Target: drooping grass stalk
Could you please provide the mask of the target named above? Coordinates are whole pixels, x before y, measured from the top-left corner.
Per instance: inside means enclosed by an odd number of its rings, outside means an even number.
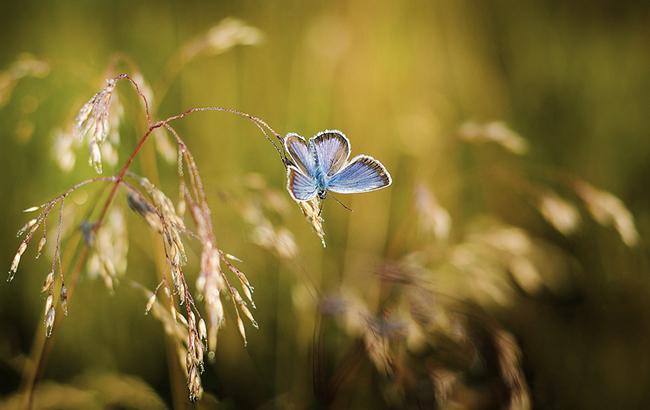
[[[192,205],[202,210],[202,222],[207,224],[208,238],[211,243],[215,242],[206,195],[194,159],[184,143],[169,123],[179,120],[193,113],[207,111],[226,112],[246,118],[258,127],[265,137],[274,147],[286,165],[283,151],[281,147],[282,137],[265,122],[257,117],[230,108],[220,107],[196,107],[156,122],[152,121],[148,101],[137,82],[126,74],[121,74],[108,81],[111,86],[121,80],[126,80],[132,85],[143,103],[147,127],[129,156],[115,175],[111,177],[98,177],[83,181],[74,185],[66,191],[38,208],[45,207],[45,211],[41,213],[42,223],[47,218],[52,207],[57,204],[62,207],[63,201],[68,195],[90,183],[102,181],[112,183],[109,192],[102,204],[95,222],[92,226],[91,234],[95,234],[101,227],[121,185],[125,185],[131,191],[136,191],[125,179],[132,164],[153,132],[163,126],[175,135],[184,160],[188,166],[194,195],[185,195]],[[31,408],[36,381],[42,372],[49,353],[53,345],[53,339],[47,338],[60,319],[52,314],[52,323],[44,330],[39,331],[32,351],[33,365],[25,375],[23,382],[24,398],[23,403],[25,408]],[[76,286],[77,280],[89,253],[89,247],[83,247],[77,256],[75,265],[70,276],[70,280],[66,291],[61,293],[65,298],[64,303],[70,299]],[[240,309],[255,323],[238,292],[228,281],[226,277],[222,275],[236,311],[240,333],[244,336],[243,324],[240,314]],[[59,265],[61,287],[63,284],[63,275],[73,258],[74,251],[66,253],[65,263],[62,263],[59,253],[60,245],[60,221],[54,263]],[[187,320],[194,321],[194,309],[198,313],[183,275],[181,275],[184,292],[178,296],[186,300]],[[245,290],[246,295],[250,300],[249,284],[241,272],[227,261],[226,255],[218,249],[219,258],[229,270],[236,274]],[[76,250],[79,246],[81,235],[77,235],[71,249]],[[161,279],[163,270],[156,257]],[[191,351],[196,344],[190,339],[189,347]],[[31,230],[25,243],[29,241],[35,230]],[[175,303],[171,294],[170,301],[172,310]],[[189,329],[191,337],[195,327]],[[58,306],[59,298],[54,306]],[[195,217],[195,223],[200,223]],[[25,250],[19,250],[20,255]]]
[[[165,344],[165,350],[173,408],[178,409],[188,408],[185,381],[181,363],[178,361],[179,341],[169,335],[165,332],[164,336]],[[156,273],[156,278],[162,286],[166,281],[164,273],[166,266],[164,245],[158,241],[158,237],[156,232],[150,230],[149,234],[154,248],[153,257]],[[155,185],[159,185],[157,164],[155,154],[155,150],[153,146],[149,145],[144,147],[140,155],[140,162],[144,175],[147,175]],[[159,297],[165,306],[174,306],[175,302],[172,294],[167,295],[164,291]]]
[[[30,409],[33,404],[33,396],[36,382],[41,375],[53,344],[56,334],[54,333],[49,337],[46,336],[46,328],[40,325],[32,348],[31,359],[31,365],[28,372],[24,375],[21,389],[23,392],[23,408]],[[70,300],[74,292],[80,274],[85,263],[90,248],[85,246],[80,248],[79,245],[82,237],[82,233],[78,233],[70,239],[72,243],[67,243],[66,249],[70,249],[64,256],[61,271],[66,273],[70,265],[75,261],[74,266],[69,277],[67,299]],[[53,326],[53,330],[57,325],[61,318],[58,314]],[[100,180],[105,179],[112,180],[112,177],[97,177],[92,180]],[[92,214],[95,207],[91,207],[88,215]],[[75,185],[78,187],[83,183],[79,183]]]

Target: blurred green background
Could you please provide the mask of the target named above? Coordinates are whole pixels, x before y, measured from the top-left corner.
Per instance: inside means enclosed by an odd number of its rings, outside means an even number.
[[[227,199],[256,174],[270,191],[284,194],[285,172],[275,152],[249,122],[224,113],[197,114],[177,125],[196,157],[210,197],[219,246],[245,261],[241,266],[255,286],[259,330],[248,328],[249,346],[243,348],[230,310],[214,363],[209,363],[202,379],[207,395],[201,405],[228,408],[298,408],[326,406],[313,395],[312,343],[317,303],[304,288],[313,282],[322,294],[346,290],[377,307],[381,298],[375,270],[382,262],[399,260],[421,246],[413,198],[415,187],[424,183],[451,214],[452,241],[461,239],[475,217],[486,216],[524,228],[573,260],[569,289],[530,295],[518,288],[510,303],[485,310],[516,337],[522,352],[522,364],[534,408],[649,408],[650,260],[646,238],[650,237],[650,52],[650,15],[646,2],[370,1],[286,2],[26,1],[0,4],[0,69],[6,74],[24,52],[46,63],[50,69],[1,89],[0,126],[1,259],[9,267],[18,243],[13,233],[28,219],[20,210],[44,201],[95,172],[86,163],[86,146],[77,149],[77,163],[71,173],[60,171],[52,157],[55,129],[66,129],[83,103],[102,87],[115,52],[128,56],[133,63],[120,62],[114,73],[138,69],[153,88],[158,119],[193,106],[217,105],[231,107],[259,116],[280,133],[297,132],[308,137],[324,129],[340,129],[352,140],[352,154],[367,153],[384,162],[394,178],[393,186],[380,192],[339,198],[354,209],[351,213],[329,200],[323,211],[328,245],[324,250],[297,207],[282,196],[288,207],[272,222],[291,231],[299,251],[289,259],[256,243],[255,228],[240,217],[240,206]],[[148,406],[189,407],[183,385],[174,387],[161,324],[143,313],[146,300],[128,284],[131,279],[154,288],[157,279],[146,225],[130,212],[128,271],[112,295],[100,281],[82,275],[69,308],[70,312],[57,329],[42,381],[72,389],[68,396],[101,389],[91,374],[106,373],[134,377],[130,388],[153,395]],[[492,169],[551,186],[546,171],[560,169],[618,196],[633,214],[640,241],[628,248],[612,229],[597,225],[582,206],[580,227],[574,235],[562,236],[540,217],[523,189],[494,180]],[[13,282],[0,284],[0,401],[9,406],[18,389],[34,337],[42,323],[41,283],[48,271],[49,257],[34,262],[29,249]],[[265,34],[261,44],[207,53],[181,65],[178,50],[228,17],[240,19]],[[486,122],[501,120],[525,139],[530,149],[525,156],[514,155],[487,144],[463,144],[457,137],[459,127],[468,121]],[[345,406],[357,408],[408,407],[386,399],[370,364],[347,382]],[[120,160],[130,152],[143,128],[141,107],[125,83],[118,91],[126,112],[121,131]],[[176,200],[175,166],[159,159],[157,163],[162,188]],[[335,361],[350,334],[337,329],[326,357]],[[494,401],[462,402],[455,407],[498,408]],[[96,192],[91,189],[75,200],[81,212]],[[138,160],[132,170],[146,174]],[[166,88],[159,101],[156,86]],[[115,205],[125,208],[123,196]],[[188,268],[192,282],[196,269]]]

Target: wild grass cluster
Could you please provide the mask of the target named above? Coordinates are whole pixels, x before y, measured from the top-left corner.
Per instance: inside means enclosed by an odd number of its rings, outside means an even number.
[[[167,266],[156,289],[165,293],[172,321],[179,328],[170,333],[178,337],[179,357],[184,360],[191,400],[198,398],[203,394],[199,375],[203,368],[204,347],[213,356],[217,341],[217,333],[224,321],[222,295],[228,293],[237,314],[237,326],[242,337],[246,342],[246,333],[242,316],[257,326],[250,309],[255,307],[252,295],[253,288],[243,272],[233,264],[236,258],[217,248],[210,210],[197,165],[188,147],[170,123],[197,111],[226,111],[220,107],[195,108],[161,121],[152,122],[147,99],[136,82],[126,74],[121,74],[106,81],[106,86],[89,100],[81,109],[75,120],[74,129],[79,138],[88,140],[89,162],[98,174],[103,172],[101,146],[119,143],[117,138],[107,139],[111,131],[112,98],[118,81],[125,80],[133,85],[144,106],[147,128],[132,154],[114,176],[93,178],[78,183],[62,194],[43,204],[25,210],[38,214],[19,231],[18,236],[25,235],[11,265],[9,280],[13,279],[22,256],[38,231],[42,230],[37,251],[39,256],[48,236],[47,222],[53,209],[59,209],[51,271],[47,274],[42,290],[47,295],[44,317],[47,337],[52,334],[57,308],[67,313],[68,290],[61,258],[61,230],[63,222],[63,208],[67,196],[91,183],[108,183],[111,188],[92,220],[85,220],[81,225],[85,246],[89,249],[88,270],[99,274],[109,290],[113,290],[115,284],[126,269],[126,251],[128,246],[123,215],[111,208],[120,188],[126,191],[128,206],[140,215],[149,226],[161,236]],[[178,145],[178,169],[180,201],[176,204],[145,177],[140,177],[129,172],[129,167],[152,132],[162,127],[170,132]],[[184,242],[195,238],[201,246],[200,272],[196,280],[197,296],[204,302],[207,319],[207,325],[195,303],[184,272],[187,259]],[[195,227],[190,232],[183,219],[187,209]],[[230,272],[239,283],[241,292],[233,285],[224,272]],[[148,297],[147,311],[154,306],[157,292]],[[257,126],[270,128],[257,118],[247,115]],[[182,307],[182,313],[177,311],[177,306]],[[159,312],[157,318],[164,319]]]
[[[121,81],[131,85],[142,104],[146,127],[134,150],[114,175],[90,178],[75,184],[64,192],[43,204],[26,209],[25,213],[36,214],[17,233],[22,239],[9,269],[9,281],[13,280],[25,252],[37,234],[36,258],[40,257],[49,235],[54,239],[51,268],[46,276],[41,290],[46,296],[44,312],[45,333],[48,338],[52,335],[58,312],[66,315],[69,292],[66,282],[69,267],[62,264],[62,232],[64,225],[64,205],[68,196],[92,184],[107,184],[107,194],[97,199],[96,207],[87,211],[78,227],[82,234],[84,252],[76,263],[81,270],[85,259],[89,275],[100,276],[111,293],[127,269],[128,238],[123,211],[113,203],[121,193],[125,193],[127,206],[142,217],[143,221],[158,235],[163,246],[165,266],[160,275],[160,283],[151,291],[140,285],[147,296],[146,312],[151,311],[165,326],[165,330],[177,345],[178,357],[184,368],[191,401],[200,398],[203,392],[200,376],[204,367],[204,353],[213,358],[217,344],[217,333],[225,322],[223,300],[226,294],[236,313],[236,325],[245,345],[246,337],[245,319],[258,328],[251,310],[255,308],[252,286],[244,272],[237,267],[238,258],[225,252],[217,246],[210,207],[197,164],[188,146],[171,123],[198,112],[213,111],[228,112],[249,119],[274,146],[272,139],[283,139],[261,119],[232,109],[219,107],[196,107],[158,121],[152,119],[152,94],[147,84],[135,81],[142,76],[137,71],[134,76],[119,74],[106,80],[105,86],[81,107],[67,133],[58,133],[54,154],[63,169],[69,169],[75,160],[75,154],[70,150],[75,139],[80,144],[86,143],[89,154],[88,162],[99,175],[104,172],[104,160],[114,167],[118,160],[116,151],[120,143],[119,127],[124,111],[117,94],[117,86]],[[165,129],[173,138],[177,150],[178,201],[174,202],[148,179],[132,173],[129,168],[149,138],[157,129]],[[239,44],[256,44],[259,36],[257,30],[237,21],[227,19],[201,39],[193,41],[181,51],[182,61],[187,61],[204,52],[219,53]],[[199,271],[195,281],[196,292],[193,297],[185,272],[187,262],[186,243],[191,241],[198,243],[201,249]],[[195,303],[195,298],[203,302],[206,319]],[[186,212],[193,225],[191,230],[185,223]],[[54,219],[54,229],[48,230],[49,219]]]

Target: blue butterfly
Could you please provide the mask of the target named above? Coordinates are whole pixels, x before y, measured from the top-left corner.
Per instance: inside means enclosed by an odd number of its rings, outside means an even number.
[[[298,201],[307,201],[317,196],[321,199],[325,198],[328,191],[339,193],[357,193],[373,191],[389,186],[393,180],[386,169],[378,160],[366,155],[359,155],[348,161],[352,147],[348,139],[342,132],[334,130],[327,130],[319,133],[307,141],[299,135],[294,133],[288,134],[284,141],[285,148],[293,161],[293,165],[288,166],[287,180],[287,188],[292,198]]]

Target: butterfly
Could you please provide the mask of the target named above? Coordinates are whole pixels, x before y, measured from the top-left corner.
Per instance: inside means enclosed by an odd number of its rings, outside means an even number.
[[[328,191],[347,194],[374,191],[391,185],[392,181],[391,176],[381,162],[367,155],[359,155],[350,160],[351,145],[348,139],[342,132],[335,130],[327,130],[319,133],[307,141],[298,134],[291,133],[286,136],[284,142],[285,148],[292,160],[293,164],[288,166],[287,175],[287,188],[294,201],[307,201],[317,196],[324,200]]]

